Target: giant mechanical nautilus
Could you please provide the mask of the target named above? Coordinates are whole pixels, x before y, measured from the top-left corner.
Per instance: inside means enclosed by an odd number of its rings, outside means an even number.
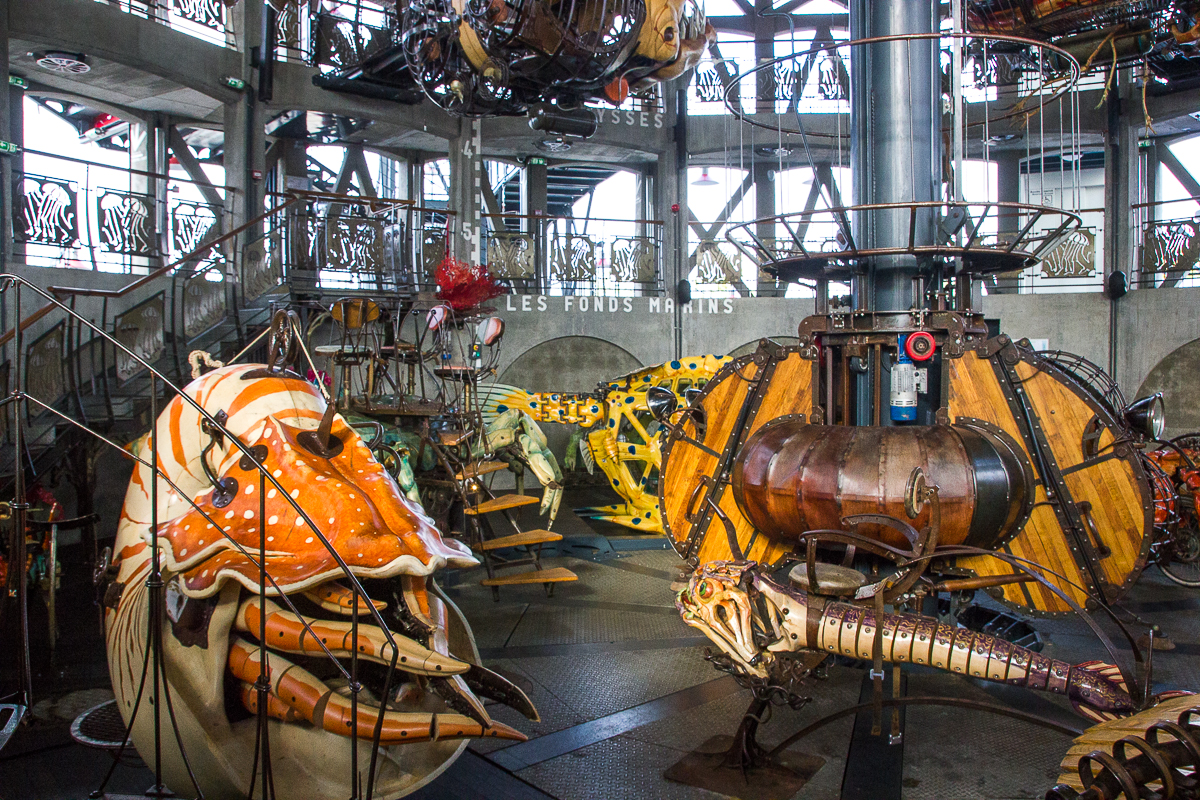
[[[207,798],[245,797],[254,769],[261,658],[267,658],[270,687],[266,697],[275,789],[279,797],[344,798],[353,794],[349,779],[352,747],[365,778],[373,735],[383,706],[375,797],[398,798],[432,779],[458,755],[470,737],[525,738],[519,731],[491,719],[479,697],[491,697],[536,718],[532,704],[516,687],[479,665],[471,633],[457,609],[438,592],[430,577],[440,569],[477,563],[465,545],[442,537],[418,505],[407,499],[361,438],[345,421],[329,412],[318,390],[292,373],[241,365],[218,369],[192,382],[183,391],[242,443],[237,446],[180,397],[174,397],[156,421],[160,480],[152,480],[150,436],[131,448],[145,462],[136,468],[122,513],[105,602],[109,668],[119,708],[128,722],[142,698],[131,734],[134,745],[148,761],[155,749],[150,689],[139,695],[148,640],[153,498],[155,494],[165,592],[162,663],[179,731],[178,745],[164,714],[161,718],[164,782],[178,793],[192,790],[179,748],[181,744]],[[390,631],[380,629],[360,595],[357,639],[352,624],[356,597],[313,523],[360,580]],[[352,648],[358,650],[357,730],[346,680],[331,656],[348,668]],[[273,581],[260,599],[257,555],[265,547],[265,570]],[[275,480],[266,482],[242,449],[248,448]],[[385,680],[394,654],[397,671]],[[390,684],[386,704],[379,695]]]

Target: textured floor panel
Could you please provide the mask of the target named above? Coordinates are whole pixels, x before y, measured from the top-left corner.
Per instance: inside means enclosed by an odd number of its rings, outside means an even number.
[[[672,553],[667,555],[661,551],[645,551],[624,555],[620,558],[597,562],[574,559],[558,559],[580,576],[580,580],[568,588],[564,584],[562,597],[591,597],[611,600],[620,599],[624,602],[666,606],[673,606],[675,597],[665,576],[648,575],[619,568],[615,564],[638,566],[657,572],[675,574],[682,562]],[[663,555],[669,557],[664,565]]]
[[[1013,719],[982,712],[951,707],[913,706],[908,709],[905,748],[904,798],[915,800],[943,800],[947,798],[1006,800],[1010,798],[1041,798],[1055,782],[1062,756],[1071,743],[1071,737]],[[982,689],[954,676],[913,675],[908,682],[911,695],[935,694],[981,700],[991,700]]]
[[[561,800],[721,800],[726,796],[666,781],[661,774],[680,758],[679,751],[646,743],[621,736],[613,738],[520,771],[519,776]]]
[[[557,696],[555,687],[551,688],[544,685],[536,670],[530,671],[525,661],[493,659],[486,664],[512,680],[525,691],[538,711],[541,721],[536,723],[529,720],[512,708],[491,702],[486,706],[489,713],[496,719],[512,726],[533,738],[586,722],[591,718],[569,705]],[[510,746],[512,742],[496,739],[472,740],[471,747],[478,752],[484,753]]]
[[[589,720],[604,716],[719,677],[704,661],[699,648],[621,653],[616,656],[604,654],[590,654],[578,657],[553,657],[521,660],[522,667],[546,689]]]
[[[504,603],[494,603],[489,598],[487,602],[472,602],[468,605],[461,603],[459,597],[452,597],[466,617],[475,637],[477,647],[481,650],[503,647],[514,630],[528,606],[528,602]]]
[[[532,604],[508,640],[508,646],[515,647],[542,645],[582,644],[634,640],[672,639],[694,635],[694,629],[688,627],[678,616],[591,608],[537,605]]]

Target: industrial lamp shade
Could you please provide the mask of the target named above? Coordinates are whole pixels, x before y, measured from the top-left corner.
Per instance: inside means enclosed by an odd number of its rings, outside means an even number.
[[[1153,395],[1136,400],[1123,411],[1123,417],[1127,425],[1137,433],[1149,439],[1156,440],[1160,439],[1165,430],[1165,410],[1162,393],[1160,392]]]
[[[704,168],[700,178],[692,182],[692,186],[713,186],[718,185],[718,181],[711,179],[707,168]]]
[[[666,423],[671,415],[676,409],[678,400],[674,392],[664,387],[650,387],[647,393],[647,407],[654,419],[662,423]]]

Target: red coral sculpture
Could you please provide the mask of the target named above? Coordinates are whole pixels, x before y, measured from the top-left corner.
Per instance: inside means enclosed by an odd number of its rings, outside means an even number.
[[[494,281],[484,265],[473,265],[465,261],[446,256],[435,271],[439,298],[457,311],[464,311],[472,309],[492,298],[507,293],[507,288]]]

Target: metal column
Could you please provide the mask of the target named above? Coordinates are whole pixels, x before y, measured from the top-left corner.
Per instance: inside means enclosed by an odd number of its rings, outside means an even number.
[[[942,181],[939,46],[937,38],[880,42],[854,48],[851,91],[854,200],[856,204],[932,201],[939,199]],[[850,9],[851,39],[908,34],[932,34],[938,30],[938,4],[932,0],[895,0],[887,3],[853,0]],[[905,310],[913,305],[912,279],[919,268],[916,258],[906,255],[876,257],[868,267],[865,304],[872,310]],[[860,213],[852,223],[858,249],[907,247],[910,236],[910,211],[906,209]],[[912,236],[916,245],[934,244],[936,216],[932,208],[918,214]]]

